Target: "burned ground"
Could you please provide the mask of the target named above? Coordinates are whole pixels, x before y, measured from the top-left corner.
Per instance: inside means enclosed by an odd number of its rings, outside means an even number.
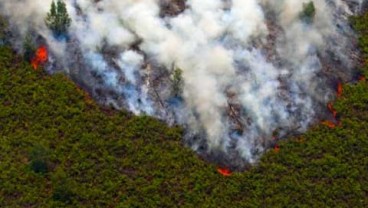
[[[164,17],[167,16],[175,16],[179,14],[185,10],[186,6],[186,0],[160,0],[160,4],[161,8],[160,16]]]

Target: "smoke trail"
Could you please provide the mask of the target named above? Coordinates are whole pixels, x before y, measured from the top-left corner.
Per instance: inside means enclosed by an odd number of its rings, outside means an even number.
[[[240,168],[257,161],[260,155],[277,139],[296,133],[304,132],[309,126],[325,116],[327,103],[334,98],[334,84],[338,81],[351,81],[356,63],[352,57],[356,54],[352,40],[356,37],[347,23],[347,16],[356,11],[362,1],[357,2],[358,7],[354,7],[342,0],[314,0],[316,14],[312,23],[305,22],[299,17],[306,1],[285,0],[281,1],[263,0],[187,0],[185,4],[171,5],[175,1],[143,0],[102,0],[98,1],[86,0],[73,0],[65,1],[72,20],[68,40],[56,40],[44,24],[44,19],[48,11],[51,0],[25,0],[21,1],[1,0],[0,9],[9,20],[19,37],[14,41],[15,47],[20,45],[19,39],[29,32],[39,35],[52,51],[51,55],[57,64],[50,65],[51,71],[61,68],[75,80],[87,88],[99,100],[105,104],[112,104],[117,108],[125,108],[137,114],[147,114],[166,120],[169,124],[178,123],[186,128],[185,142],[196,151],[212,160],[231,166]],[[172,92],[174,70],[182,70],[183,87],[182,94],[176,95]]]

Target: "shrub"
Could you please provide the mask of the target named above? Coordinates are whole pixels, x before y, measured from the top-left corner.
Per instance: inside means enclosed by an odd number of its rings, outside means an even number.
[[[48,171],[48,166],[47,162],[48,158],[48,150],[45,148],[41,146],[37,146],[32,148],[30,156],[31,161],[30,165],[32,170],[37,173],[44,174],[46,174]]]
[[[316,12],[315,7],[313,1],[308,2],[310,3],[303,3],[303,9],[300,14],[300,16],[299,14],[301,20],[307,22],[305,23],[309,23],[313,22],[313,20],[315,16]]]

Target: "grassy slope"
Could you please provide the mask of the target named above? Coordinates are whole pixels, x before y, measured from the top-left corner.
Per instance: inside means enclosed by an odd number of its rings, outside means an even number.
[[[280,144],[281,150],[278,154],[270,150],[262,159],[259,165],[247,172],[234,174],[230,177],[223,177],[217,173],[215,167],[200,160],[190,150],[183,147],[180,141],[181,133],[180,128],[169,128],[156,120],[146,117],[133,117],[126,113],[99,109],[81,90],[61,75],[50,77],[41,72],[37,72],[6,48],[1,47],[0,55],[0,207],[173,207],[177,206],[190,207],[282,207],[290,206],[303,207],[368,207],[368,82],[363,82],[344,86],[344,95],[335,105],[342,118],[342,126],[334,129],[329,129],[321,125],[314,128],[301,137],[289,139]],[[361,42],[363,50],[368,54],[368,15],[354,20],[362,34]]]

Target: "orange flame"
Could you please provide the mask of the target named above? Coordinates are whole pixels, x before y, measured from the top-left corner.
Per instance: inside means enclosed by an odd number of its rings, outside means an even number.
[[[35,70],[38,69],[39,65],[46,63],[48,59],[48,52],[46,47],[45,46],[41,46],[36,50],[35,55],[31,62],[32,65]]]
[[[328,103],[327,107],[328,107],[329,110],[333,115],[335,119],[337,115],[337,112],[334,108],[332,103]]]
[[[336,126],[336,124],[331,121],[323,121],[322,124],[330,128],[335,128]]]
[[[343,92],[343,87],[341,82],[339,82],[337,88],[337,97],[341,97]]]
[[[230,170],[226,168],[218,168],[217,171],[222,175],[226,177],[229,176],[231,176],[232,173],[231,170]]]
[[[362,75],[360,76],[359,76],[358,80],[362,82],[366,81],[366,77]]]
[[[274,151],[275,153],[279,153],[280,149],[280,147],[277,143],[274,147]]]

